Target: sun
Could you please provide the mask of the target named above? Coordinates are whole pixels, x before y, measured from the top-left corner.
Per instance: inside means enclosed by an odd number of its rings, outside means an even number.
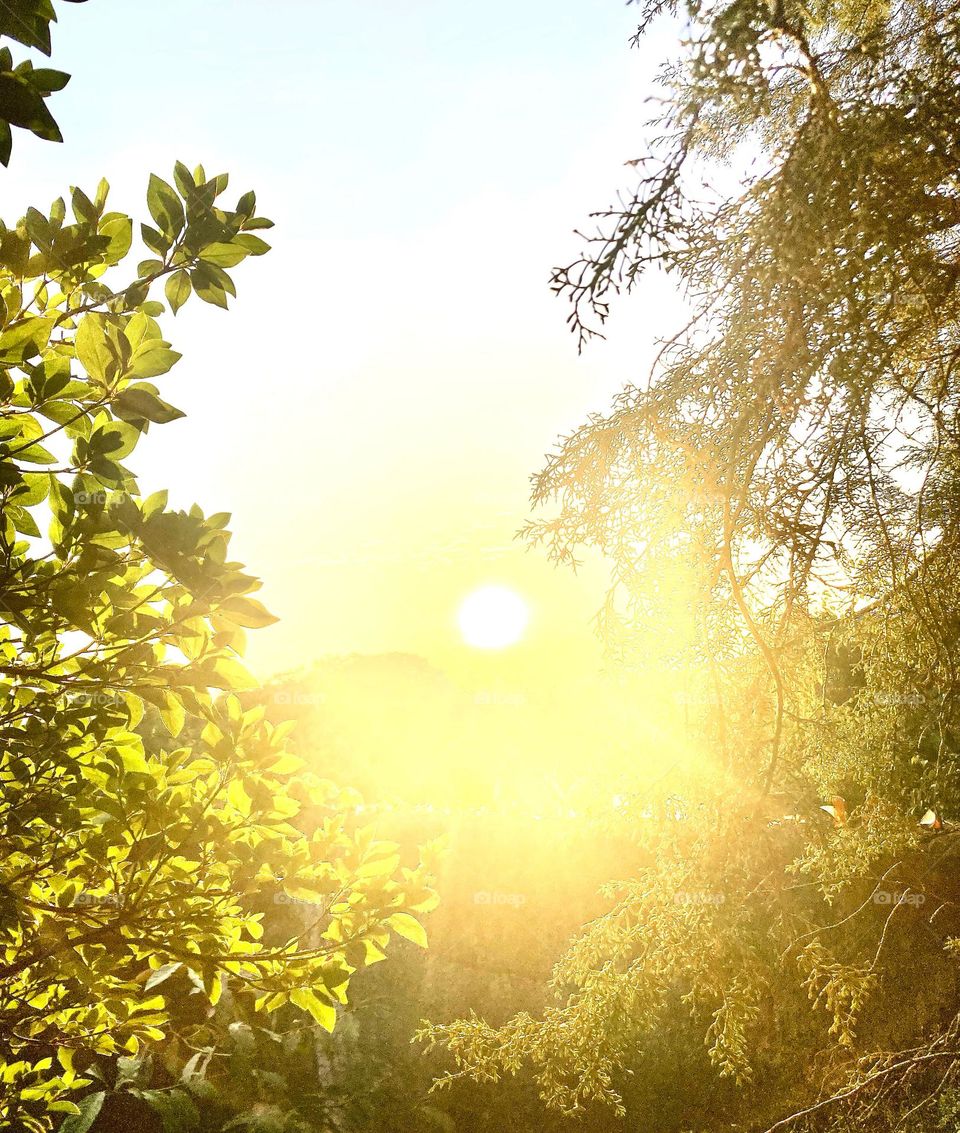
[[[520,640],[526,630],[529,619],[529,608],[523,598],[511,589],[498,585],[487,585],[472,592],[464,599],[459,608],[457,618],[461,634],[465,643],[475,648],[488,649],[500,649],[514,644]]]

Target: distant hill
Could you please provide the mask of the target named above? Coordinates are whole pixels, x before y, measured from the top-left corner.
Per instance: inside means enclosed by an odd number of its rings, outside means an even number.
[[[674,742],[676,720],[684,705],[665,693],[657,696],[644,679],[571,676],[570,680],[519,683],[500,679],[467,686],[418,656],[404,653],[326,657],[307,668],[277,677],[261,694],[271,719],[298,719],[295,745],[319,773],[359,789],[367,799],[461,807],[521,807],[553,814],[609,801],[611,794],[658,775],[683,756]]]

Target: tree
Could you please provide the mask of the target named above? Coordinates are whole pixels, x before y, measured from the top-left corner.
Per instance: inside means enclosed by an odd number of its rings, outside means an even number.
[[[953,2],[691,0],[681,7],[690,32],[660,75],[666,90],[659,139],[642,161],[637,190],[606,211],[577,262],[554,273],[553,288],[572,301],[571,322],[583,345],[607,318],[613,297],[652,269],[675,277],[689,299],[691,321],[663,346],[650,378],[562,442],[534,483],[534,503],[553,509],[528,532],[560,562],[574,562],[581,546],[598,547],[614,564],[604,628],[612,648],[627,662],[652,655],[678,672],[699,671],[701,774],[659,790],[662,821],[635,827],[642,851],[655,859],[611,889],[610,913],[589,925],[554,971],[552,1004],[540,1018],[521,1014],[500,1028],[469,1019],[425,1032],[454,1056],[452,1075],[492,1079],[532,1061],[548,1104],[572,1113],[597,1100],[624,1112],[628,1088],[659,1128],[773,1127],[892,1128],[910,1118],[957,1124],[945,1089],[957,1075],[960,1008],[955,960],[959,890],[951,871],[957,833],[942,817],[958,806],[958,411],[960,407],[960,163],[955,126],[960,110],[959,11]],[[671,1114],[627,1072],[635,1051],[651,1051],[679,1017],[685,1021]],[[712,1083],[691,1091],[688,1076],[703,1042],[716,1074]],[[648,3],[636,36],[679,5]]]
[[[0,164],[9,165],[12,146],[12,127],[28,129],[45,140],[62,141],[61,133],[45,102],[51,94],[64,88],[70,77],[67,73],[48,68],[35,68],[31,60],[26,59],[15,65],[11,50],[5,46],[0,49]],[[0,8],[0,36],[38,50],[47,56],[51,54],[50,24],[57,19],[52,0],[7,0]],[[66,0],[71,3],[82,3],[86,0]]]
[[[170,510],[164,491],[144,497],[125,462],[149,429],[182,416],[155,384],[180,358],[161,335],[159,287],[174,313],[192,296],[223,307],[236,291],[227,269],[268,250],[252,191],[230,209],[219,203],[229,179],[176,164],[172,185],[152,175],[146,198],[152,222],[139,230],[150,254],[121,284],[113,278],[132,245],[132,219],[106,208],[108,185],[102,181],[93,197],[73,189],[70,220],[63,199],[0,230],[0,728],[0,1127],[42,1131],[66,1113],[65,1130],[86,1130],[104,1101],[104,1084],[122,1082],[140,1048],[191,1030],[164,993],[186,980],[216,1005],[225,989],[249,1010],[268,1014],[289,1003],[325,1028],[332,1028],[354,970],[382,958],[392,934],[425,942],[417,916],[435,903],[424,866],[402,865],[398,846],[378,841],[353,818],[354,799],[312,773],[285,746],[290,725],[268,723],[262,708],[244,709],[237,693],[256,684],[240,663],[245,631],[274,620],[252,594],[260,584],[229,557],[228,514]],[[285,932],[264,915],[277,897],[299,901],[312,913]],[[165,1116],[187,1128],[190,1101],[174,1082],[153,1099]],[[138,727],[147,705],[159,712],[168,736],[146,746]]]
[[[561,1114],[544,1115],[529,1073],[491,1092],[479,1084],[454,1095],[427,1096],[434,1066],[410,1040],[421,1018],[474,1010],[503,1019],[519,1006],[541,1007],[543,974],[586,908],[603,909],[595,889],[622,860],[622,842],[607,835],[599,818],[607,812],[620,761],[610,749],[626,730],[616,710],[625,691],[573,681],[547,702],[462,690],[420,657],[392,655],[330,658],[242,695],[245,708],[261,702],[274,723],[296,714],[288,746],[325,777],[362,787],[364,820],[375,824],[378,836],[405,845],[428,844],[441,837],[446,847],[435,883],[444,900],[430,917],[430,951],[407,944],[356,982],[333,1034],[324,1033],[289,1005],[267,1018],[226,992],[214,1009],[181,971],[165,985],[177,1032],[190,1016],[189,1049],[169,1040],[134,1071],[125,1063],[91,1133],[141,1127],[162,1088],[176,1085],[192,1098],[204,1133],[245,1127],[265,1133],[305,1133],[322,1129],[348,1133],[502,1129],[563,1133],[570,1123]],[[264,907],[264,934],[287,932],[311,907],[282,899]],[[150,705],[139,728],[148,746],[165,742],[165,729]],[[589,777],[582,766],[582,745],[589,737],[594,757]],[[609,1126],[602,1110],[585,1129],[598,1133]],[[508,774],[510,760],[525,760],[524,774]],[[377,720],[369,721],[371,697],[377,697]],[[456,772],[457,763],[470,765],[469,780]],[[537,774],[550,756],[550,779]],[[178,742],[188,745],[189,724]]]

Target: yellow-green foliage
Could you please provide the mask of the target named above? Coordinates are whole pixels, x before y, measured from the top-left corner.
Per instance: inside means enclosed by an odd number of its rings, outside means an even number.
[[[126,462],[149,429],[183,415],[162,397],[157,384],[180,358],[160,332],[160,289],[174,312],[192,295],[224,307],[235,286],[225,269],[267,251],[253,193],[245,193],[231,210],[220,203],[228,179],[177,165],[172,184],[151,176],[147,200],[152,222],[140,230],[152,256],[119,283],[114,271],[131,247],[131,217],[107,210],[107,184],[92,196],[73,190],[70,217],[63,199],[0,231],[0,705],[4,743],[0,755],[0,1039],[0,1127],[49,1130],[57,1113],[88,1117],[102,1099],[83,1072],[94,1056],[121,1056],[163,1038],[171,1025],[164,985],[179,968],[192,973],[214,1005],[226,986],[267,1014],[290,1001],[324,1027],[332,1028],[354,970],[382,958],[393,934],[425,943],[417,916],[435,903],[424,869],[403,866],[397,845],[378,841],[352,818],[356,799],[306,771],[287,746],[288,725],[269,723],[262,708],[243,709],[236,693],[255,684],[240,662],[245,630],[274,620],[252,594],[260,584],[229,557],[228,515],[168,509],[165,492],[144,496]],[[263,907],[277,895],[305,903],[316,914],[286,938],[264,937]],[[158,711],[167,735],[146,748],[138,728],[146,705]],[[71,1098],[84,1090],[84,1115]]]

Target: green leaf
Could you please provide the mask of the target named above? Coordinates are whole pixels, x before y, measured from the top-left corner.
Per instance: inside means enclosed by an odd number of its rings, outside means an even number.
[[[181,269],[173,273],[167,280],[165,286],[165,294],[173,313],[176,314],[190,296],[192,288],[189,275],[186,271]]]
[[[74,214],[78,222],[94,225],[98,222],[99,216],[97,208],[81,190],[75,187],[72,191],[71,203]]]
[[[195,1104],[184,1090],[145,1089],[132,1092],[143,1100],[160,1118],[164,1133],[190,1133],[198,1128],[200,1116]]]
[[[117,372],[117,352],[111,348],[108,335],[109,327],[108,316],[97,313],[90,313],[81,318],[75,338],[75,347],[77,358],[91,377],[103,384],[107,384]]]
[[[34,357],[47,347],[56,316],[27,317],[7,328],[0,335],[0,361],[7,363],[18,363]]]
[[[18,489],[12,497],[14,502],[21,507],[32,507],[41,502],[47,495],[54,477],[50,472],[26,472],[23,476],[23,483],[22,488]]]
[[[35,68],[29,74],[29,82],[36,89],[45,94],[50,94],[64,89],[72,77],[67,73],[50,68]]]
[[[64,1113],[72,1115],[78,1115],[81,1111],[77,1105],[67,1099],[59,1099],[46,1103],[46,1108],[49,1112],[58,1113]]]
[[[51,50],[49,24],[57,16],[49,0],[33,0],[27,3],[21,1],[15,5],[5,3],[0,6],[0,34],[12,38],[29,47],[38,49],[49,56]],[[3,52],[6,67],[12,67],[12,61],[8,47]]]
[[[56,463],[56,457],[43,446],[37,443],[26,446],[16,451],[16,458],[22,462],[36,464],[52,464]]]
[[[117,214],[108,214],[110,218],[104,217],[101,221],[99,228],[99,234],[107,239],[107,246],[102,255],[104,262],[108,264],[114,264],[120,261],[128,252],[132,244],[132,221],[129,217],[121,216]]]
[[[144,345],[136,351],[131,361],[130,370],[131,375],[142,378],[155,377],[167,373],[180,360],[181,356],[178,352],[171,350],[163,341],[155,341]]]
[[[114,420],[94,430],[89,439],[89,447],[91,452],[107,456],[112,462],[122,459],[131,453],[140,439],[140,432],[128,423],[120,420]]]
[[[209,263],[200,263],[190,273],[193,289],[201,300],[226,309],[228,305],[226,294],[226,289],[223,285],[223,274],[222,270]]]
[[[271,246],[263,240],[253,235],[246,233],[241,233],[235,238],[235,242],[245,248],[249,254],[256,256],[262,255],[271,250]]]
[[[149,282],[145,279],[129,285],[122,294],[122,302],[127,309],[138,308],[146,299],[149,292]]]
[[[160,231],[173,242],[182,230],[185,222],[185,215],[182,202],[173,188],[167,183],[152,173],[149,179],[147,195],[148,208]]]
[[[362,863],[357,869],[357,876],[361,879],[366,879],[389,876],[399,867],[400,861],[399,854],[392,857]]]
[[[181,195],[185,198],[189,196],[196,186],[193,176],[188,167],[183,163],[177,160],[174,167],[174,182]]]
[[[124,771],[130,774],[137,774],[152,775],[151,769],[142,751],[137,748],[127,747],[120,750],[120,756]]]
[[[311,988],[301,988],[293,990],[290,994],[290,1001],[295,1005],[308,1012],[317,1023],[329,1032],[333,1032],[336,1021],[336,1011],[335,1007],[321,1000]]]
[[[226,657],[218,657],[214,665],[214,671],[208,678],[210,686],[228,690],[242,691],[257,688],[257,682],[242,665],[238,662]]]
[[[171,976],[183,966],[180,962],[172,962],[163,965],[159,968],[151,973],[144,985],[144,991],[146,992],[166,981]]]
[[[428,942],[426,933],[421,923],[408,914],[400,912],[392,915],[387,919],[387,923],[396,933],[423,948],[428,948]]]
[[[138,312],[129,319],[124,328],[124,334],[133,350],[136,351],[152,343],[166,345],[163,341],[159,326],[155,320],[142,312]]]
[[[248,254],[247,250],[230,243],[213,243],[202,249],[199,256],[204,262],[220,267],[231,267],[240,263]]]
[[[132,386],[123,391],[113,403],[115,414],[126,421],[136,418],[142,418],[155,423],[166,423],[186,416],[182,411],[167,403],[151,392],[140,387]]]
[[[212,1006],[216,1006],[222,995],[224,984],[223,976],[221,972],[214,970],[204,971],[203,979],[204,989]]]
[[[42,95],[25,79],[11,73],[0,73],[0,112],[5,120],[13,125],[28,129],[38,136],[46,140],[59,142],[63,140],[56,123],[44,103]]]
[[[237,624],[249,628],[261,628],[275,623],[279,620],[273,615],[257,600],[246,597],[239,596],[224,600],[217,609],[217,613],[227,618]]]
[[[252,801],[246,791],[241,778],[234,778],[230,783],[227,790],[227,801],[238,813],[245,817],[250,815],[252,807]]]
[[[165,706],[160,709],[160,714],[165,726],[172,737],[178,737],[182,730],[185,722],[185,711],[181,700],[178,695],[165,689]]]
[[[105,1092],[100,1091],[89,1095],[78,1102],[79,1114],[69,1116],[60,1124],[58,1133],[86,1133],[90,1129],[100,1112],[106,1096]]]
[[[168,498],[168,494],[167,490],[162,490],[152,494],[144,500],[142,507],[144,518],[148,518],[154,514],[162,512],[167,506]]]
[[[17,531],[32,537],[39,538],[41,533],[34,519],[28,511],[21,507],[8,503],[6,510]]]
[[[158,256],[162,258],[166,257],[174,240],[162,232],[145,223],[141,223],[141,237],[146,246]]]

